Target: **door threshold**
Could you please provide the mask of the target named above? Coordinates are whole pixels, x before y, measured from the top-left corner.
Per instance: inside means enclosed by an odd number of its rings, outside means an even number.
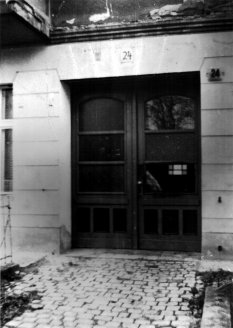
[[[129,259],[134,260],[139,259],[144,260],[158,260],[179,261],[177,260],[184,261],[190,261],[197,260],[197,261],[201,259],[201,253],[195,252],[185,252],[159,251],[143,250],[121,249],[108,249],[100,248],[96,249],[90,248],[77,248],[67,251],[64,255],[68,257],[72,257],[76,258],[77,257],[96,258],[117,259]]]

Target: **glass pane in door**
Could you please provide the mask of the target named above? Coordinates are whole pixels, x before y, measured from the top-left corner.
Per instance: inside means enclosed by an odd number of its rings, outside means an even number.
[[[78,119],[79,121],[78,147],[79,151],[79,171],[78,178],[79,192],[99,193],[114,192],[125,192],[125,154],[124,111],[124,103],[119,100],[111,98],[94,98],[82,103],[80,107]]]
[[[123,192],[125,188],[124,187],[124,165],[104,165],[94,164],[90,165],[84,164],[86,165],[79,165],[79,191],[82,192]]]
[[[195,157],[195,138],[194,134],[189,133],[165,134],[154,133],[152,134],[146,134],[146,160],[150,161],[154,160],[155,161],[173,161],[171,162],[178,161],[193,161]]]
[[[124,130],[124,106],[123,102],[115,99],[109,98],[96,98],[87,101],[81,104],[79,112],[79,131],[113,131],[115,130],[120,131]]]
[[[146,130],[152,131],[167,130],[193,130],[195,126],[194,113],[194,101],[190,98],[174,95],[164,96],[155,98],[146,102],[145,111],[145,126]]]
[[[154,192],[178,194],[185,193],[194,193],[196,190],[196,169],[197,155],[195,113],[195,103],[192,98],[176,95],[166,95],[152,98],[144,103],[144,138],[145,146],[144,165],[145,169],[144,176],[144,193],[154,193]]]
[[[106,134],[101,135],[82,135],[79,137],[80,157],[80,161],[120,161],[124,160],[124,134],[116,134],[112,135]]]
[[[145,179],[144,184],[146,193],[153,193],[157,192],[170,193],[175,192],[182,193],[180,192],[187,193],[191,193],[195,192],[196,188],[195,175],[195,165],[187,163],[151,163],[145,165],[146,170],[145,175]]]

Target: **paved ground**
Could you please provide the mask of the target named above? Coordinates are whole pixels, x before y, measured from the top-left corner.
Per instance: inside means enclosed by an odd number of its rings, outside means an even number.
[[[194,277],[199,261],[197,257],[172,254],[138,253],[101,252],[81,251],[68,254],[68,256],[58,256],[50,257],[46,264],[42,265],[37,274],[28,274],[18,283],[13,287],[13,292],[19,294],[24,291],[37,290],[42,297],[41,301],[34,301],[34,311],[28,312],[8,323],[4,327],[37,328],[59,327],[102,328],[136,328],[177,327],[182,328],[195,327],[195,320],[190,313],[188,302],[191,296],[190,290],[194,286],[201,289],[202,283]]]

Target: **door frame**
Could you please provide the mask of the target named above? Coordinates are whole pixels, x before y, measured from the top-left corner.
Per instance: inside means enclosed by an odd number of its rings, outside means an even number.
[[[197,177],[198,207],[198,226],[199,246],[194,250],[201,251],[201,125],[200,96],[200,72],[186,72],[184,73],[173,73],[154,75],[132,76],[128,77],[106,78],[90,79],[71,82],[71,90],[74,88],[78,89],[81,96],[84,89],[91,86],[95,88],[101,89],[102,85],[114,82],[120,89],[125,90],[123,86],[131,85],[131,90],[128,91],[127,99],[127,111],[130,111],[130,118],[126,119],[127,128],[126,137],[128,139],[125,143],[131,143],[131,148],[127,155],[127,160],[129,160],[131,164],[127,166],[126,172],[131,175],[130,183],[129,190],[130,194],[128,195],[131,200],[129,208],[131,212],[131,220],[128,221],[131,229],[131,249],[140,249],[140,220],[139,216],[141,211],[138,193],[138,187],[137,183],[138,179],[138,144],[139,140],[138,119],[138,102],[136,94],[145,81],[152,83],[156,79],[164,78],[168,77],[174,79],[178,77],[181,79],[187,75],[192,76],[198,81],[197,88],[198,88],[197,93],[198,97],[197,101],[199,105],[197,112],[197,131],[198,143],[197,141],[198,153],[197,168],[198,172]],[[75,177],[75,153],[77,149],[75,141],[75,122],[74,97],[77,92],[71,91],[71,97],[72,110],[71,121],[71,135],[72,176],[72,223],[73,221],[74,212],[73,197],[75,192],[76,184],[74,183]],[[72,242],[74,239],[74,230],[72,227]],[[73,247],[77,247],[73,242],[72,243]],[[90,245],[90,247],[95,247],[95,245]],[[135,138],[137,140],[131,140]]]

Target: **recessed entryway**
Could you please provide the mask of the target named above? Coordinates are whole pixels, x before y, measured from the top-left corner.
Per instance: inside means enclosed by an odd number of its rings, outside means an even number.
[[[199,123],[200,111],[199,106],[200,82],[198,73],[187,73],[185,74],[167,74],[137,78],[99,79],[76,83],[72,85],[72,194],[73,204],[72,235],[74,247],[136,248],[143,249],[199,251],[201,227],[200,220],[200,138]]]

